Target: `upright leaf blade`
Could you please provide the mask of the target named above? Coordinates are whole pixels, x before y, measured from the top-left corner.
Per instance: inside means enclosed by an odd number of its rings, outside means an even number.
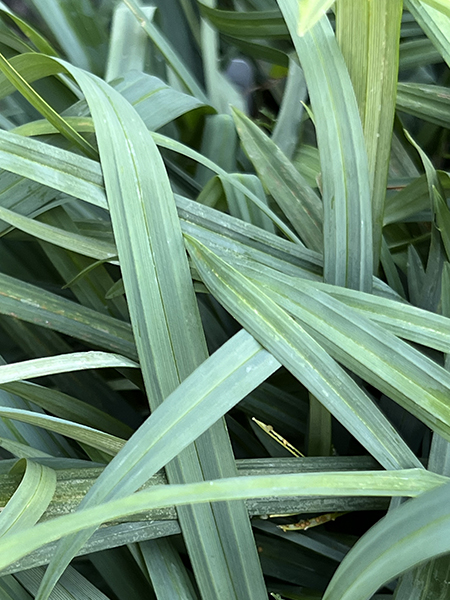
[[[256,125],[241,112],[234,110],[234,117],[237,129],[244,149],[253,163],[261,180],[304,242],[310,249],[320,252],[323,244],[322,223],[323,218],[321,201],[317,195],[298,172],[289,160],[271,139],[264,134]]]
[[[277,0],[286,22],[304,72],[316,122],[316,128],[322,171],[324,215],[324,279],[329,283],[366,291],[371,291],[373,266],[372,247],[372,218],[368,164],[360,118],[350,78],[330,24],[326,16],[301,38],[297,31],[298,16],[297,9],[297,0]]]
[[[368,156],[370,184],[372,195],[374,267],[376,272],[381,250],[381,239],[394,115],[398,72],[400,30],[403,0],[384,0],[377,2],[366,0],[355,2],[348,0],[340,0],[337,4],[337,38],[351,77],[361,117]]]

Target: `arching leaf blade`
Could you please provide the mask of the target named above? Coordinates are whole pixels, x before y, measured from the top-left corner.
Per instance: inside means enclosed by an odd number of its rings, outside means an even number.
[[[345,558],[330,583],[324,596],[324,600],[338,597],[344,600],[364,600],[372,595],[378,588],[403,572],[428,559],[450,552],[450,517],[448,506],[449,484],[430,491],[419,498],[408,502],[393,510],[367,532]]]
[[[15,473],[23,471],[23,477],[16,491],[0,514],[0,538],[18,531],[32,527],[41,517],[47,508],[54,494],[56,487],[56,472],[50,468],[26,459],[22,459],[15,464],[11,471]]]

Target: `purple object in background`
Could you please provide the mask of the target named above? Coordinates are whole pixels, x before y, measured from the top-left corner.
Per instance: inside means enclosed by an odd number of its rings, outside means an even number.
[[[225,72],[226,77],[230,80],[243,96],[246,102],[247,108],[247,113],[250,114],[252,109],[252,99],[251,95],[255,88],[254,71],[250,62],[241,58],[236,58],[231,61]]]

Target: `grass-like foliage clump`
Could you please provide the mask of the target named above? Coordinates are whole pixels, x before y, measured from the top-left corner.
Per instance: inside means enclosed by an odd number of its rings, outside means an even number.
[[[11,0],[0,5],[0,600],[370,600],[435,600],[448,595],[450,532],[450,168],[450,8],[446,0],[156,0],[146,6],[134,0]]]

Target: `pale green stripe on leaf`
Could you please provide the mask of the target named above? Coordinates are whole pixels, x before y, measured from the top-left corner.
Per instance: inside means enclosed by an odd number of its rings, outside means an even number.
[[[0,130],[2,168],[79,198],[103,208],[107,207],[101,168],[96,162],[50,145]],[[194,150],[175,140],[157,133],[150,134],[158,146],[172,150],[196,161],[227,180],[237,190],[242,193],[276,224],[279,229],[292,241],[299,243],[298,238],[273,211],[243,184],[212,161]],[[36,128],[36,133],[50,133],[55,132],[50,127],[39,123]],[[93,131],[92,123],[83,116],[81,130]],[[19,132],[30,133],[35,130],[35,124],[31,127],[20,127]],[[80,121],[74,118],[71,123],[79,125]]]
[[[88,403],[66,394],[57,390],[26,381],[16,381],[5,384],[1,384],[1,389],[20,397],[39,406],[57,417],[78,423],[107,432],[119,437],[127,438],[132,434],[132,429],[127,425],[103,411]]]
[[[60,62],[76,79],[85,94],[95,125],[105,184],[129,307],[144,379],[152,409],[159,405],[207,355],[203,335],[174,200],[164,165],[150,134],[134,109],[121,95],[104,82],[67,64]],[[228,515],[213,514],[210,507],[201,507],[179,513],[199,585],[210,595],[223,591],[232,597],[234,571],[228,568],[223,549],[246,544],[247,560],[253,562],[258,571],[256,551],[250,537],[251,531],[247,513],[243,505],[237,505]],[[168,466],[170,477],[188,480],[201,479],[201,469],[205,470],[208,459],[214,459],[211,449],[220,439],[222,465],[235,465],[223,425],[217,425],[206,453],[197,447],[200,462],[179,458],[179,470]],[[60,548],[46,573],[38,595],[39,600],[48,597],[59,574],[76,551],[78,540],[67,540],[66,544]],[[262,582],[262,576],[252,580]],[[204,544],[198,545],[199,535]]]
[[[113,15],[109,45],[108,57],[105,78],[106,81],[110,81],[121,76],[132,70],[144,71],[148,38],[139,23],[126,6],[120,3],[116,5]],[[153,18],[156,8],[152,6],[150,7],[143,7],[142,11],[150,22]],[[134,41],[130,45],[130,39]]]
[[[103,261],[112,259],[117,257],[117,251],[114,244],[101,240],[85,236],[59,228],[19,214],[15,212],[0,206],[0,219],[12,226],[42,240],[83,255]]]
[[[267,352],[246,332],[242,331],[226,343],[185,380],[153,413],[130,439],[116,458],[112,460],[83,500],[83,506],[90,506],[99,502],[133,492],[193,441],[280,366],[277,360]],[[89,533],[84,533],[81,538],[81,542],[89,537]],[[69,545],[68,556],[71,552],[72,541],[68,540]]]
[[[2,168],[81,199],[103,208],[107,207],[100,165],[97,162],[51,145],[8,132],[0,130],[0,157]]]
[[[28,38],[36,47],[41,52],[44,54],[57,56],[57,52],[45,38],[35,29],[24,20],[17,15],[8,7],[2,3],[0,10],[0,14],[5,15],[12,19],[17,26]]]
[[[88,369],[105,368],[136,368],[139,366],[136,362],[119,355],[102,352],[89,351],[91,352],[82,352],[70,353],[57,356],[34,359],[5,365],[0,365],[0,384],[15,381],[59,373]]]
[[[52,458],[52,455],[26,444],[6,438],[0,438],[0,446],[9,452],[14,456],[18,458]]]
[[[318,342],[338,361],[382,391],[446,438],[450,440],[450,411],[446,401],[450,390],[450,375],[436,363],[375,323],[370,323],[366,318],[357,315],[349,308],[343,306],[335,300],[322,294],[319,290],[313,291],[307,282],[296,290],[287,291],[281,290],[272,295],[270,289],[265,292],[297,318],[305,329],[314,337],[318,333]]]
[[[0,314],[9,315],[74,337],[82,340],[93,346],[98,346],[107,350],[125,355],[133,359],[138,358],[130,324],[72,301],[38,287],[0,273]]]
[[[449,0],[421,0],[423,5],[424,4],[425,4],[440,12],[444,15],[448,17],[450,17],[450,5],[448,1]]]

